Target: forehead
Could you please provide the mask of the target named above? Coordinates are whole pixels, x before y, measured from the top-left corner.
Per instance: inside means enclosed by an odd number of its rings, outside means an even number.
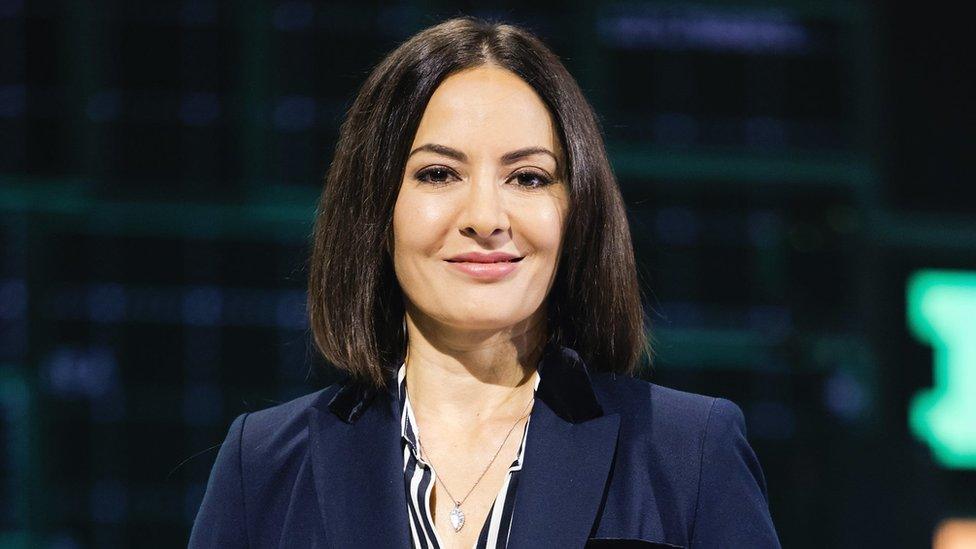
[[[445,79],[434,92],[424,112],[414,140],[414,146],[431,142],[463,148],[497,148],[508,150],[532,145],[546,146],[555,152],[559,147],[555,126],[548,108],[532,87],[515,74],[505,69],[491,65],[484,65],[456,73]]]

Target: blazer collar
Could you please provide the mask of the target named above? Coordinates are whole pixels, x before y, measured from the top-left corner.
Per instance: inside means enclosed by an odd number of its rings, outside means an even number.
[[[620,418],[618,413],[605,414],[596,397],[586,365],[572,349],[549,342],[539,363],[540,379],[536,404],[532,409],[522,467],[514,497],[515,507],[508,548],[547,546],[582,547],[590,535],[605,498],[608,477],[616,447]],[[347,381],[327,403],[321,401],[309,409],[309,442],[311,465],[320,510],[331,546],[411,547],[396,387],[394,382],[384,394]]]
[[[603,415],[603,409],[597,399],[592,387],[589,370],[576,351],[550,340],[544,347],[538,368],[541,379],[536,396],[547,404],[556,415],[569,423],[580,423]],[[342,382],[342,386],[328,404],[329,410],[346,423],[354,423],[372,403],[377,398],[377,390],[351,381],[347,376]],[[388,398],[396,405],[396,365],[387,371],[388,381]]]

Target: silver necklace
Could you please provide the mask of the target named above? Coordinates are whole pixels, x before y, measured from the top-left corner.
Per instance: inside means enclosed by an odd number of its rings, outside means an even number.
[[[433,467],[432,461],[428,459],[435,474],[435,478],[440,481],[441,485],[445,490],[455,505],[450,514],[450,522],[456,533],[462,529],[465,522],[465,516],[461,508],[461,506],[481,480],[497,457],[502,448],[514,429],[523,418],[524,420],[527,415],[521,415],[509,430],[501,445],[495,453],[493,457],[477,480],[462,500],[458,501],[453,497],[440,476],[436,474],[436,468]],[[428,455],[425,450],[418,434],[417,439],[424,457]],[[523,413],[535,400],[535,396],[533,391],[533,397],[522,410]]]

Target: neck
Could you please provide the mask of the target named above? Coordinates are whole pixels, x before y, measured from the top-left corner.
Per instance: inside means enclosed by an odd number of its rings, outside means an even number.
[[[407,317],[408,346],[406,356],[406,380],[411,406],[418,417],[433,418],[442,428],[464,430],[491,422],[515,420],[532,397],[534,376],[543,347],[546,330],[545,316],[531,318],[521,324],[502,331],[460,332],[433,328],[428,320],[419,321],[408,312]]]

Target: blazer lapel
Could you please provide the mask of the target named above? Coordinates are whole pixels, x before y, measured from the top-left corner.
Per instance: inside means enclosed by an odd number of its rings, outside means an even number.
[[[514,511],[508,545],[512,549],[531,547],[583,547],[590,534],[605,492],[608,475],[615,451],[620,418],[618,413],[604,414],[593,392],[586,366],[574,351],[565,347],[556,347],[546,354],[540,364],[540,382],[536,403],[531,414],[523,465],[515,494]]]
[[[391,399],[351,384],[345,384],[330,402],[330,411],[313,407],[309,410],[310,448],[314,481],[327,537],[332,547],[351,547],[401,548],[411,547],[403,471],[403,458],[400,447],[400,430]],[[343,420],[328,416],[337,411]]]
[[[508,547],[583,547],[594,524],[604,494],[618,434],[620,417],[618,413],[604,414],[592,388],[588,369],[575,351],[549,341],[539,362],[540,382],[531,416],[523,463],[514,498],[514,512]],[[323,521],[331,543],[337,547],[409,547],[411,543],[407,511],[395,379],[388,392],[380,392],[346,381],[326,406],[316,405],[309,410],[310,448],[314,479]]]

